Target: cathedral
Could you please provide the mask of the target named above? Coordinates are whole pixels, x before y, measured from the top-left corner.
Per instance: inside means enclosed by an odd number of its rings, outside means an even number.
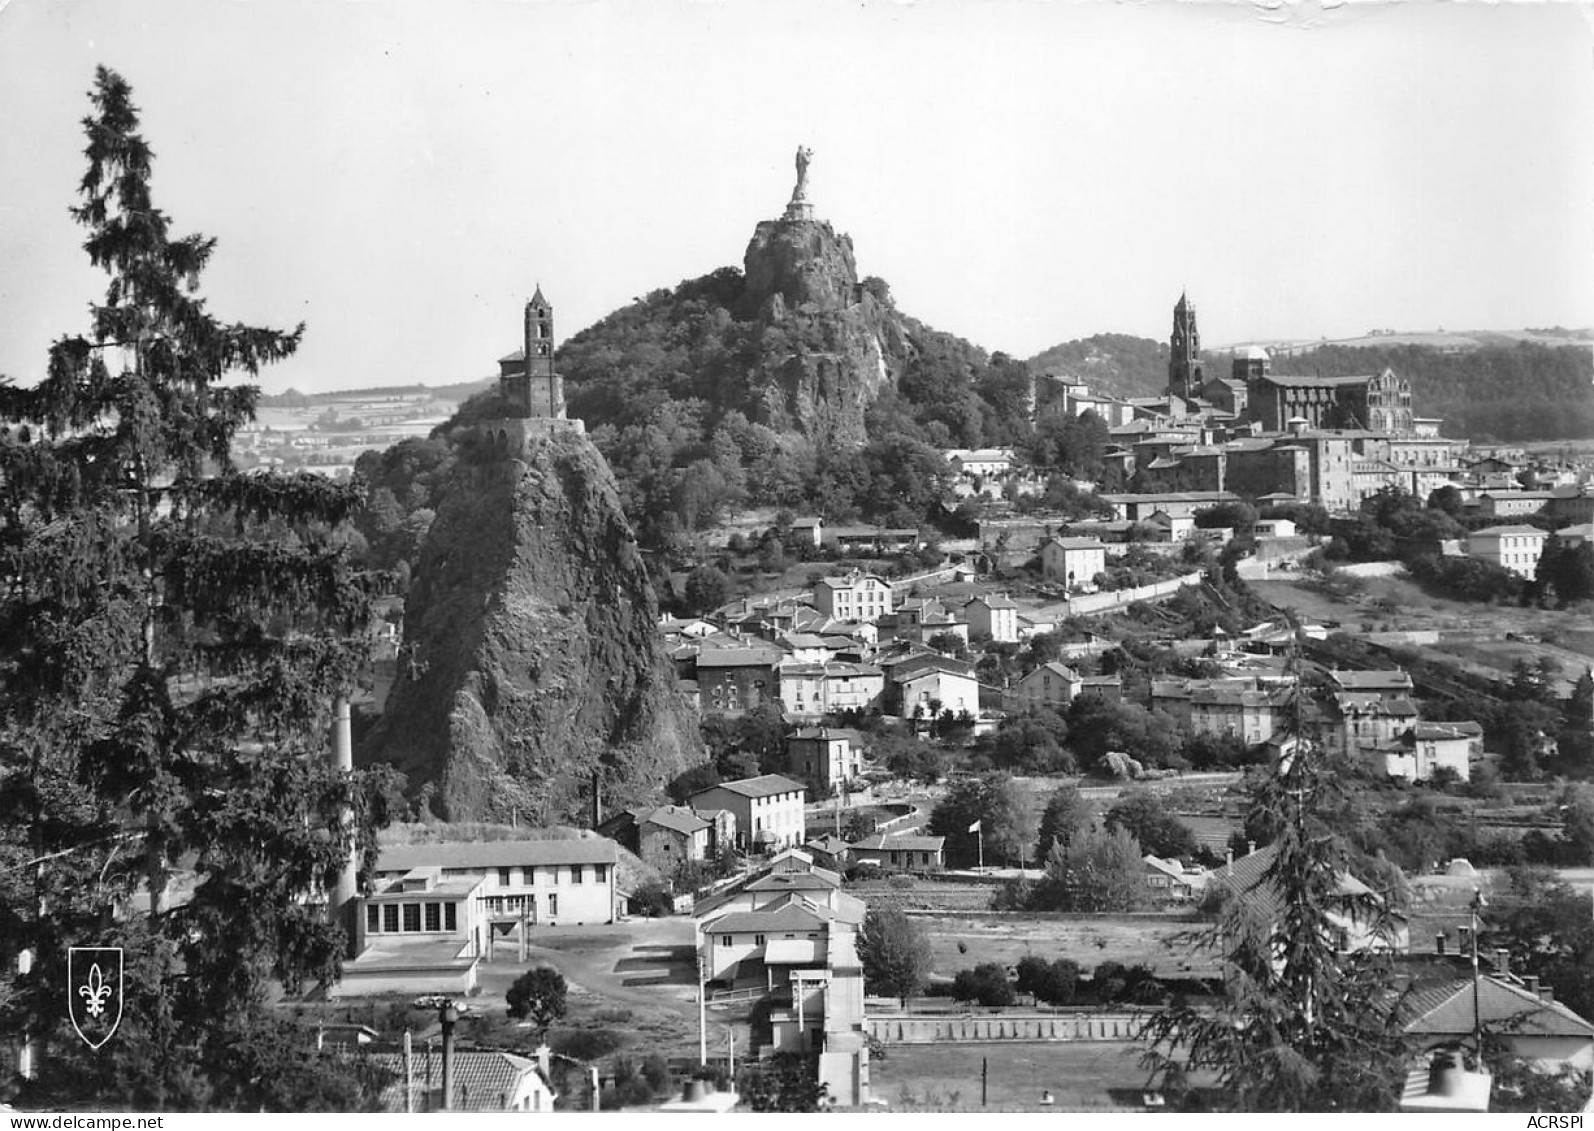
[[[1387,368],[1378,374],[1329,377],[1274,374],[1266,351],[1247,347],[1237,352],[1229,378],[1204,379],[1195,309],[1183,293],[1175,307],[1169,359],[1168,395],[1205,403],[1234,417],[1237,423],[1252,423],[1268,434],[1297,430],[1342,429],[1408,435],[1416,431],[1410,383]]]

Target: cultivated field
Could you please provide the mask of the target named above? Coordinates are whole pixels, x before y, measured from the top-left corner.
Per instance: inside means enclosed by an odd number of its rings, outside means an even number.
[[[1148,1074],[1138,1063],[1144,1047],[1132,1043],[1108,1042],[1057,1042],[1049,1043],[962,1045],[895,1045],[888,1048],[884,1059],[871,1061],[871,1088],[876,1098],[885,1101],[893,1112],[931,1111],[1056,1112],[1138,1109]],[[981,1105],[982,1060],[988,1069],[988,1103]],[[1044,1091],[1051,1091],[1054,1104],[1048,1107],[1040,1102]]]
[[[1204,930],[1204,923],[1182,918],[1149,916],[1044,918],[992,915],[962,914],[914,916],[931,937],[934,975],[949,978],[959,970],[991,961],[1011,967],[1028,954],[1048,959],[1069,958],[1088,971],[1109,960],[1129,966],[1148,965],[1160,976],[1198,975],[1213,972],[1213,963],[1196,947],[1194,936]]]

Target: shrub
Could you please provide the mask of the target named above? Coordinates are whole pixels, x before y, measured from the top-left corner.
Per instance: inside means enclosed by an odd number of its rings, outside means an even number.
[[[953,997],[960,1001],[971,1001],[983,1006],[1004,1006],[1013,1004],[1016,995],[1003,967],[995,963],[986,963],[969,970],[960,971],[954,978]]]

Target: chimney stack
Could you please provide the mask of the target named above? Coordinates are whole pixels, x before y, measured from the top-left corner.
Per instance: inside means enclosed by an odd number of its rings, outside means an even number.
[[[1435,954],[1443,957],[1446,953],[1446,943],[1447,937],[1445,932],[1438,932],[1435,936]]]
[[[1527,991],[1537,997],[1540,992],[1539,979],[1537,976],[1527,975],[1523,978],[1524,985]]]
[[[591,826],[595,831],[601,823],[602,815],[600,771],[594,770],[591,776]]]
[[[1500,977],[1508,975],[1510,971],[1510,956],[1507,948],[1496,948],[1494,952],[1494,958],[1495,974]]]

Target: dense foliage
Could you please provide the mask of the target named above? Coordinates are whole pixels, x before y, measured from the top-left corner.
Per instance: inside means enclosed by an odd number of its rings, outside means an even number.
[[[349,695],[368,654],[373,584],[352,569],[344,527],[359,501],[349,490],[312,476],[238,475],[229,460],[232,437],[253,416],[256,386],[224,382],[292,353],[301,335],[219,322],[196,292],[215,241],[199,235],[176,237],[149,195],[151,158],[126,81],[102,67],[95,78],[78,220],[87,230],[86,251],[111,279],[86,334],[64,336],[51,348],[47,378],[33,389],[0,386],[0,654],[0,1044],[31,1038],[41,1062],[24,1102],[112,1108],[289,1110],[356,1105],[361,1083],[305,1055],[303,1041],[267,1005],[278,988],[294,995],[338,974],[347,933],[325,910],[325,895],[353,851],[368,850],[387,795],[382,782],[348,777],[329,765],[328,738],[335,699]],[[114,1040],[94,1055],[72,1035],[61,1005],[68,946],[122,946],[129,999]],[[167,894],[177,873],[191,888],[180,905]],[[16,974],[21,951],[33,955],[30,973]]]

